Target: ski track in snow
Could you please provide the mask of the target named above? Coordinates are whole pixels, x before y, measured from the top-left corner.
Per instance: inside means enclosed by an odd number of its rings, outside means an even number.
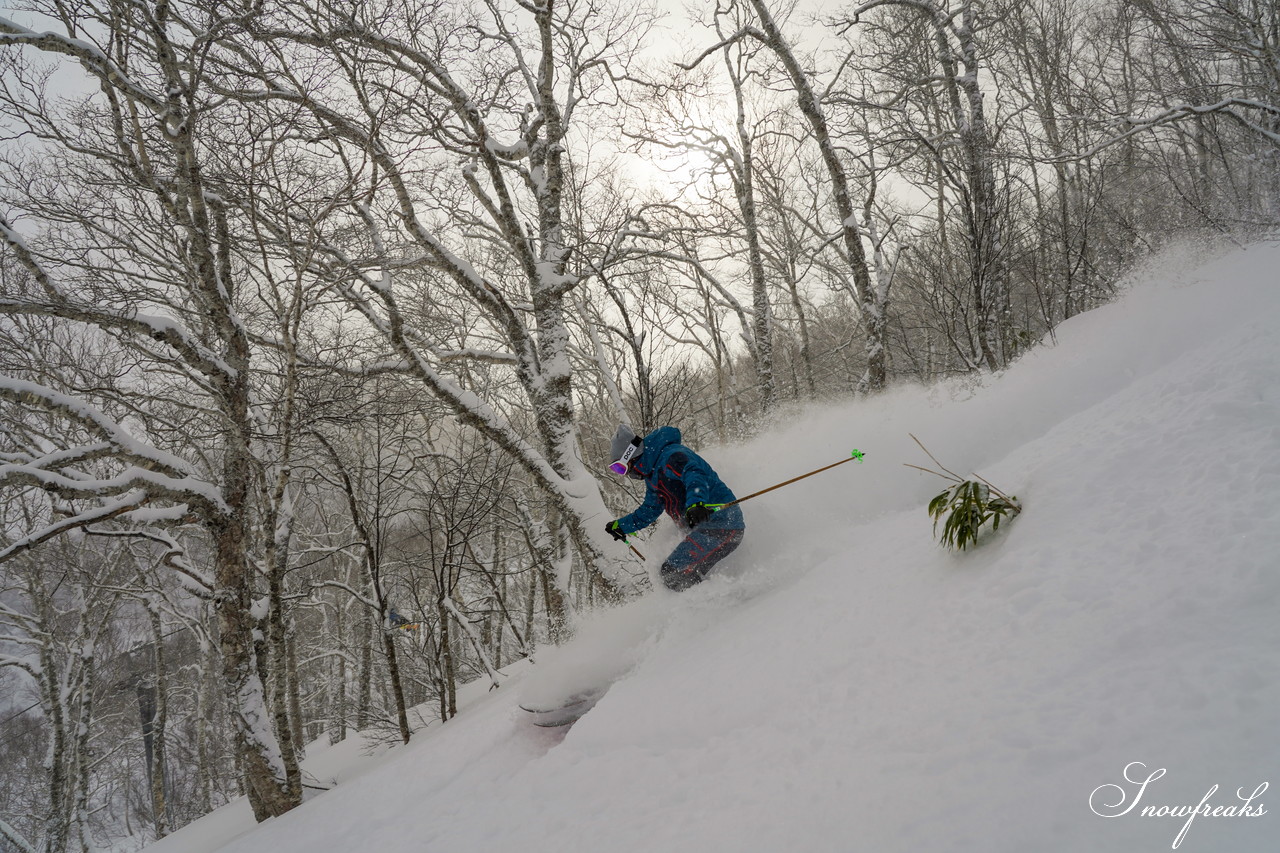
[[[1171,260],[1118,302],[1062,323],[1055,338],[979,388],[962,383],[897,389],[880,397],[811,411],[744,445],[704,452],[740,494],[844,457],[855,446],[868,457],[746,504],[748,537],[723,574],[679,597],[664,591],[588,619],[578,637],[410,746],[367,761],[361,775],[230,842],[200,821],[150,849],[157,853],[395,851],[1156,851],[1170,849],[1186,818],[1096,815],[1089,796],[1135,761],[1169,772],[1149,787],[1140,806],[1195,806],[1215,783],[1214,806],[1238,805],[1234,791],[1280,781],[1280,619],[1280,291],[1275,284],[1280,247],[1255,246],[1197,267]],[[944,464],[963,475],[975,470],[1024,502],[1025,512],[974,552],[953,555],[935,545],[924,505],[944,484],[900,463],[930,464],[906,433],[914,432]],[[1179,850],[1253,852],[1280,850],[1280,806],[1259,817],[1196,817]],[[594,709],[569,729],[536,730],[516,706],[602,678],[618,680]]]

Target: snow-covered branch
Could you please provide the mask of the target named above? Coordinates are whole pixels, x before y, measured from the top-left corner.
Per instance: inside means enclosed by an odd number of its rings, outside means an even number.
[[[489,657],[480,638],[468,619],[460,612],[450,596],[446,595],[442,597],[443,608],[454,618],[459,627],[463,630],[485,669],[490,681],[490,690],[501,687],[500,676]]]
[[[382,611],[377,602],[343,582],[332,580],[323,580],[312,584],[313,589],[318,588],[332,588],[339,589],[347,593],[354,599],[375,613]]]
[[[47,302],[42,302],[14,299],[0,299],[0,314],[42,316],[55,317],[96,326],[100,328],[126,332],[166,344],[176,352],[186,364],[215,381],[225,381],[234,376],[234,372],[226,362],[212,353],[198,341],[180,324],[166,317],[144,314],[135,310],[127,314],[110,312],[94,306],[63,299]]]
[[[38,680],[41,676],[42,670],[38,663],[32,659],[26,658],[22,658],[12,655],[0,654],[0,669],[9,668],[19,669],[27,673],[33,678]],[[14,642],[16,638],[10,638],[6,637],[4,642]]]
[[[157,113],[164,114],[169,106],[165,98],[138,84],[98,47],[84,40],[48,31],[38,32],[22,26],[7,18],[0,17],[0,45],[30,46],[46,52],[61,53],[79,61],[83,66],[106,83],[119,87]]]
[[[1238,110],[1253,110],[1280,119],[1280,104],[1269,104],[1262,101],[1232,97],[1205,105],[1185,104],[1169,107],[1151,116],[1143,118],[1127,118],[1119,120],[1129,128],[1121,133],[1110,137],[1099,144],[1085,151],[1053,159],[1049,162],[1073,162],[1091,159],[1108,148],[1139,134],[1190,118],[1212,114],[1223,114],[1255,133],[1280,146],[1280,133],[1259,123],[1246,119]]]
[[[73,462],[106,455],[103,444],[60,451],[20,463],[0,464],[0,483],[21,483],[39,486],[73,498],[95,498],[119,494],[141,486],[152,496],[190,502],[206,510],[223,511],[225,506],[220,490],[200,477],[185,460],[135,439],[128,431],[87,402],[35,382],[0,376],[0,398],[27,405],[61,416],[101,438],[115,450],[110,456],[128,465],[123,471],[110,478],[93,478],[80,472],[67,472],[60,469]]]
[[[17,853],[37,853],[36,848],[29,842],[9,824],[0,819],[0,837],[12,844]]]
[[[40,530],[25,536],[0,549],[0,562],[7,560],[65,532],[115,518],[138,508],[150,499],[144,490],[134,489],[116,500],[105,502],[102,506],[82,511],[76,515],[47,526]],[[3,474],[0,474],[0,482],[3,482]]]
[[[491,364],[509,366],[518,362],[518,358],[512,353],[482,350],[469,348],[454,350],[436,351],[435,356],[444,362],[471,360]]]
[[[739,42],[748,37],[761,38],[759,31],[752,27],[747,26],[739,29],[730,35],[721,39],[701,52],[688,62],[676,63],[677,66],[687,71],[695,69],[709,57],[715,55],[730,46]]]

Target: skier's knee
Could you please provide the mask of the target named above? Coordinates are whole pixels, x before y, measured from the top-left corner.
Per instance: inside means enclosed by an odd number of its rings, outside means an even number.
[[[681,569],[676,568],[665,562],[661,568],[660,573],[663,581],[667,588],[676,592],[683,591],[698,583],[702,578],[692,567]]]

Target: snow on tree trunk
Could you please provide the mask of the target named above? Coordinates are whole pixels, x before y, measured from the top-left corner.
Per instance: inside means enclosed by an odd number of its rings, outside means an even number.
[[[484,668],[490,681],[491,689],[501,687],[501,680],[496,667],[486,651],[484,643],[472,624],[459,609],[451,597],[446,596],[442,600],[444,610],[450,615],[463,631]]]
[[[747,32],[771,49],[782,64],[796,92],[798,107],[810,126],[831,183],[832,199],[840,220],[841,237],[854,285],[860,301],[867,336],[866,347],[867,368],[865,386],[868,391],[882,390],[887,380],[887,339],[883,312],[877,308],[859,225],[850,191],[848,175],[830,131],[826,115],[807,73],[803,69],[764,0],[750,0],[760,23],[760,29]]]
[[[14,828],[3,820],[0,820],[0,839],[13,846],[17,853],[37,853],[35,847],[29,842]]]
[[[149,446],[84,401],[25,383],[23,397],[100,435],[106,447],[126,465],[128,487],[144,489],[146,499],[186,506],[190,517],[200,521],[212,542],[215,610],[219,628],[224,679],[232,701],[238,752],[256,818],[276,817],[301,802],[299,790],[289,781],[271,725],[253,648],[254,619],[250,616],[251,483],[256,463],[251,448],[253,425],[249,412],[253,367],[248,334],[235,304],[239,268],[232,260],[232,240],[224,201],[206,187],[200,123],[205,115],[199,100],[203,78],[184,57],[184,46],[170,38],[170,6],[161,3],[142,26],[116,32],[131,60],[163,94],[137,82],[88,40],[50,32],[38,33],[1,21],[8,42],[73,56],[100,84],[103,110],[110,116],[100,150],[80,139],[70,153],[95,158],[102,173],[138,195],[154,198],[167,235],[180,234],[181,250],[174,267],[149,280],[145,274],[159,260],[147,254],[120,260],[118,267],[139,267],[144,291],[158,278],[181,292],[165,316],[145,315],[151,303],[97,304],[71,286],[64,289],[11,227],[0,221],[0,235],[42,289],[43,302],[24,310],[38,311],[138,341],[141,352],[153,352],[158,341],[168,354],[155,356],[166,371],[192,377],[217,425],[212,454],[212,482],[202,481],[194,467],[176,455]],[[74,497],[108,499],[122,495],[114,481],[72,483],[63,478],[52,485]],[[151,113],[162,132],[144,130],[138,112]],[[195,307],[200,327],[187,329],[180,319]],[[137,398],[142,407],[157,405],[167,410],[168,403]],[[103,278],[113,281],[113,261],[104,266]],[[56,825],[54,835],[63,838],[65,825]],[[40,475],[34,466],[26,476]]]
[[[584,521],[607,514],[598,480],[583,467],[576,423],[567,300],[582,281],[569,265],[577,246],[567,240],[563,200],[570,119],[584,107],[581,91],[606,70],[599,62],[576,63],[564,52],[585,47],[565,39],[577,25],[578,10],[552,2],[524,9],[533,18],[532,29],[518,16],[499,15],[490,59],[509,62],[531,109],[523,112],[515,142],[506,140],[510,128],[496,129],[480,105],[485,80],[468,89],[469,57],[454,55],[451,43],[411,44],[349,20],[330,27],[319,21],[315,33],[273,28],[269,17],[255,23],[257,39],[301,42],[341,61],[370,50],[415,70],[424,82],[421,103],[448,113],[448,129],[433,117],[426,125],[440,125],[438,142],[453,150],[460,135],[467,140],[461,177],[499,248],[501,274],[487,273],[481,263],[460,256],[446,240],[447,229],[437,230],[431,205],[423,204],[408,173],[378,121],[371,132],[364,113],[349,115],[326,95],[289,90],[274,69],[259,70],[269,88],[242,94],[248,101],[283,100],[303,108],[334,144],[350,146],[377,164],[376,183],[351,204],[359,208],[381,268],[374,273],[350,264],[334,287],[389,345],[399,370],[415,378],[449,407],[457,420],[481,433],[522,468],[570,530],[577,558],[610,591],[629,580],[625,558],[602,531]],[[508,352],[461,352],[444,359],[411,323],[400,301],[404,290],[397,278],[398,263],[374,207],[384,203],[402,228],[395,240],[409,242],[467,299]],[[531,435],[503,414],[502,400],[485,398],[444,372],[445,365],[477,359],[509,365],[526,400]],[[346,258],[340,245],[326,247],[334,258]],[[314,268],[328,280],[336,278],[329,268]],[[281,237],[293,225],[276,223]],[[465,214],[457,224],[470,231]],[[403,119],[389,114],[387,125]]]
[[[151,763],[149,770],[152,816],[156,839],[162,838],[169,833],[170,827],[166,783],[167,721],[168,683],[163,641],[164,637],[160,613],[152,600],[144,600],[151,628],[153,656],[153,673],[150,686],[153,699],[150,718],[142,721],[144,735],[149,735],[151,746]]]
[[[298,804],[291,794],[291,787],[273,727],[264,686],[260,678],[253,640],[255,621],[251,614],[249,568],[246,558],[246,534],[243,521],[231,515],[212,526],[215,537],[215,569],[218,591],[215,607],[221,651],[221,672],[232,702],[231,712],[246,788],[255,817],[259,821],[281,814]],[[235,506],[236,490],[228,489],[229,504]]]
[[[747,127],[746,104],[742,83],[743,71],[735,65],[729,46],[725,45],[723,57],[734,95],[735,110],[735,126],[740,150],[731,154],[733,184],[747,245],[747,264],[750,272],[753,312],[752,335],[758,385],[761,395],[760,410],[766,414],[774,408],[776,393],[774,370],[773,321],[761,245],[759,220],[756,202],[756,167],[752,136]]]
[[[40,647],[40,674],[42,681],[42,704],[48,716],[50,735],[44,764],[49,774],[49,801],[44,823],[45,845],[47,850],[64,851],[68,842],[71,810],[68,803],[70,787],[67,770],[69,762],[69,734],[62,672],[50,643],[42,643]]]
[[[994,148],[986,123],[982,92],[978,80],[980,61],[976,34],[977,12],[971,0],[963,4],[960,27],[954,27],[954,16],[946,15],[940,7],[934,16],[942,61],[951,85],[963,93],[966,108],[962,108],[957,98],[952,104],[963,153],[969,199],[968,208],[973,287],[981,353],[989,369],[997,370],[1005,364],[1003,328],[1009,307],[1008,278],[1001,225],[1002,218],[995,177]],[[948,38],[948,30],[953,31],[958,44],[963,73],[956,74],[956,60]]]

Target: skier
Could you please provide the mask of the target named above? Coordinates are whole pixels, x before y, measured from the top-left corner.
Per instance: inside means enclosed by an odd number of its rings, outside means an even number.
[[[391,629],[396,629],[403,628],[407,626],[416,626],[416,623],[408,618],[403,616],[396,611],[394,607],[390,607],[388,615],[388,624]]]
[[[703,580],[714,566],[738,547],[744,534],[744,520],[739,506],[718,508],[737,499],[706,461],[681,443],[681,431],[671,426],[658,427],[642,439],[627,424],[619,425],[611,444],[611,472],[645,481],[646,498],[635,511],[606,525],[606,531],[618,541],[626,541],[626,536],[653,524],[664,510],[687,535],[662,564],[660,574],[665,585],[674,591],[681,591]]]

